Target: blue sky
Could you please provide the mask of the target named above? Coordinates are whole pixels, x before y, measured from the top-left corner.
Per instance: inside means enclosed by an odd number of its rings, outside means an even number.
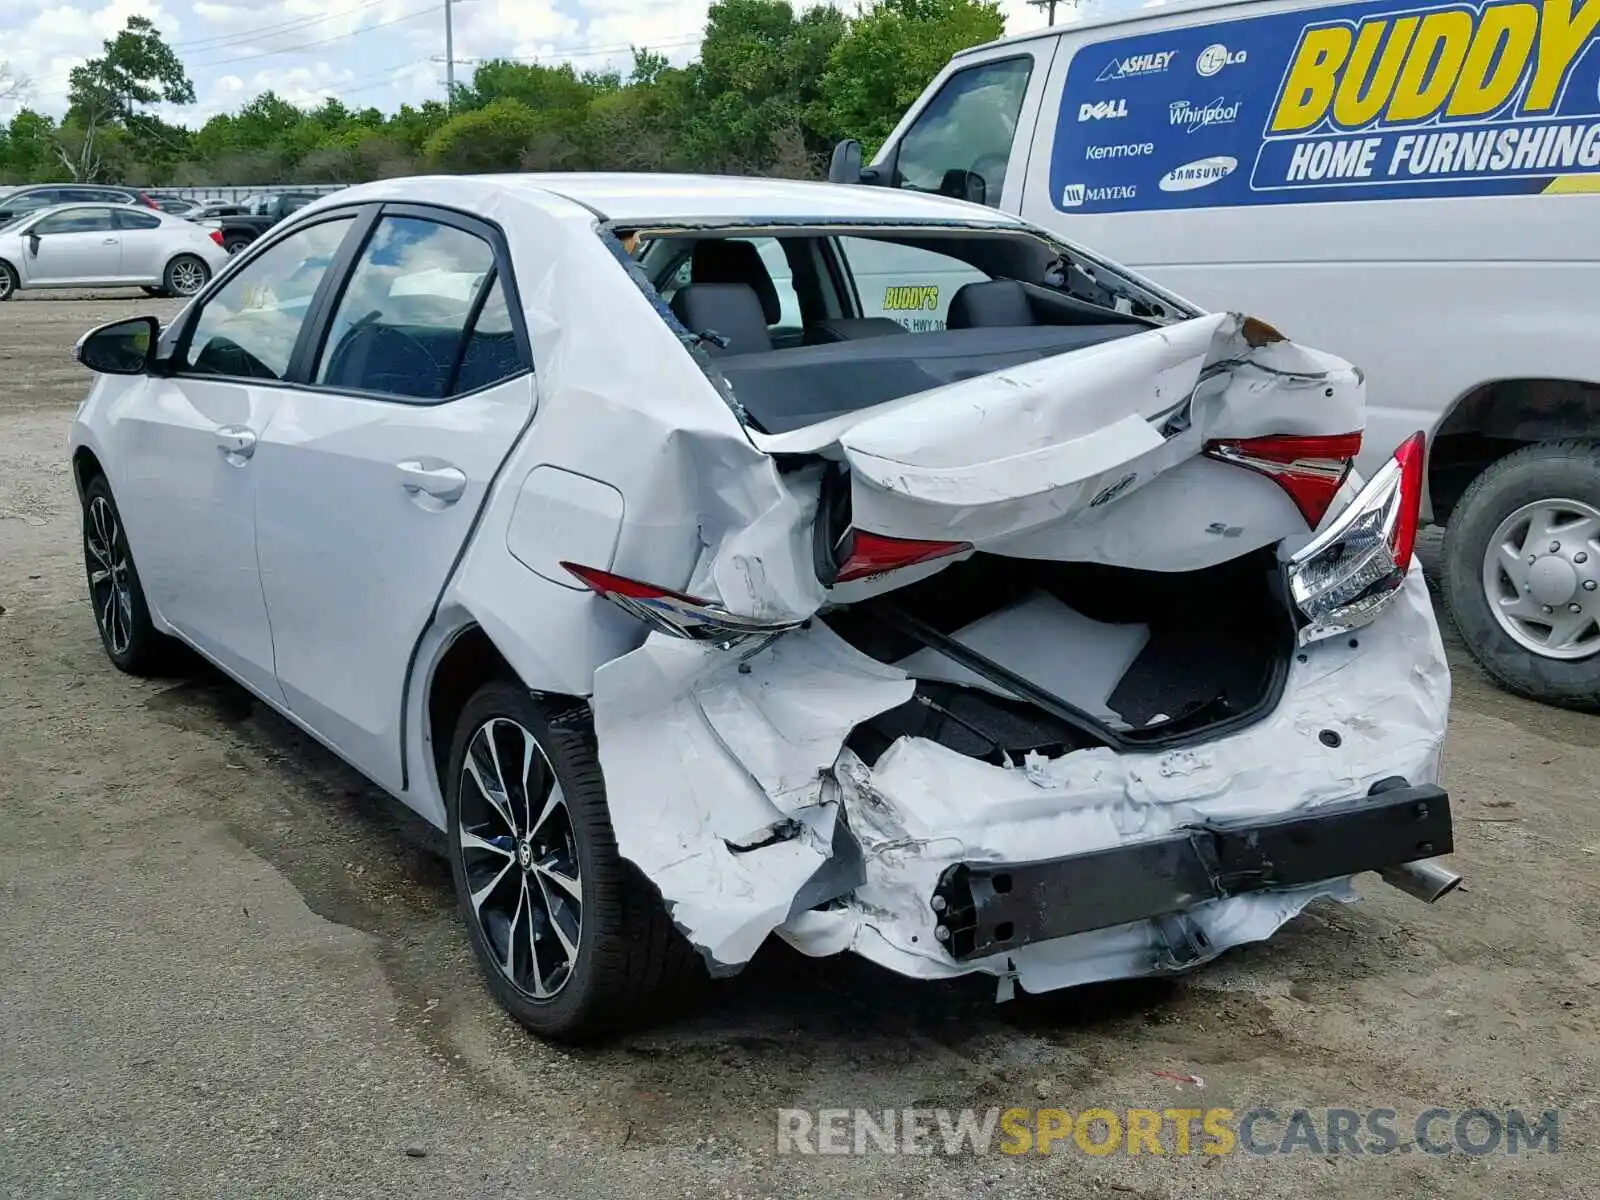
[[[30,105],[57,116],[64,110],[69,68],[91,56],[135,13],[150,17],[182,57],[196,88],[198,104],[162,114],[193,126],[268,89],[302,105],[334,94],[354,107],[373,105],[388,111],[403,103],[443,97],[444,11],[442,0],[280,0],[275,4],[246,0],[0,0],[0,60],[30,78]],[[708,0],[456,0],[453,10],[457,59],[511,56],[546,62],[570,61],[580,69],[627,65],[630,45],[649,46],[682,63],[695,56]],[[1044,25],[1043,12],[1019,0],[1003,0],[1010,33]],[[457,66],[458,76],[470,75],[471,65]]]

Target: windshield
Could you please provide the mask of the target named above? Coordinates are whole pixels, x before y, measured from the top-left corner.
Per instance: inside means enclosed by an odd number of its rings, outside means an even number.
[[[28,212],[6,219],[0,220],[0,232],[15,231],[26,221],[33,216],[34,212]]]

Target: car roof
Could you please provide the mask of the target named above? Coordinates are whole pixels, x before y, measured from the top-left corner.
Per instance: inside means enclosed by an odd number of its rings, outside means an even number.
[[[142,206],[133,206],[123,203],[84,200],[86,201],[69,201],[40,207],[23,214],[28,217],[39,217],[69,210],[98,209],[119,213],[129,211],[166,219],[179,220],[159,210]]]
[[[528,173],[396,179],[345,189],[321,199],[350,203],[380,196],[447,203],[459,201],[462,187],[481,187],[487,192],[539,201],[539,193],[558,195],[619,223],[686,220],[862,222],[903,221],[908,223],[956,221],[1016,229],[1025,223],[993,208],[928,194],[890,188],[749,177],[678,174],[613,173]]]

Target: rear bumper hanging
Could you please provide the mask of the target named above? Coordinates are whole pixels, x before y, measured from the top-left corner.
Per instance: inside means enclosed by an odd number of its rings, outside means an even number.
[[[1177,913],[1207,901],[1254,892],[1315,883],[1450,853],[1454,843],[1448,795],[1437,786],[1411,786],[1395,777],[1375,784],[1367,798],[1327,805],[1293,815],[1246,822],[1206,823],[1143,842],[1051,859],[1016,863],[960,862],[942,872],[930,901],[939,923],[936,935],[957,962],[1084,932]]]

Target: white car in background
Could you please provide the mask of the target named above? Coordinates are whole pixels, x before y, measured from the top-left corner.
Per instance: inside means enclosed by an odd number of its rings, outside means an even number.
[[[85,335],[76,356],[101,373],[70,435],[92,609],[108,656],[122,671],[157,672],[182,641],[444,831],[462,916],[485,978],[515,1017],[540,1034],[568,1039],[648,1017],[663,986],[690,971],[736,972],[772,937],[816,957],[849,951],[914,978],[993,975],[1000,995],[1190,968],[1275,930],[1317,897],[1353,898],[1350,876],[1369,869],[1425,900],[1452,888],[1450,804],[1438,781],[1451,681],[1414,549],[1422,492],[1420,435],[1394,448],[1368,483],[1351,474],[1364,420],[1360,372],[1249,317],[1208,313],[1016,217],[931,196],[770,180],[624,175],[391,179],[326,196],[262,237],[172,322],[123,320]],[[852,263],[881,263],[886,247],[961,285],[934,330],[911,329],[870,306]]]
[[[197,294],[229,258],[217,235],[181,218],[148,208],[106,203],[77,203],[42,209],[19,216],[0,228],[0,301],[11,299],[20,291],[35,289],[140,286],[154,294],[188,297]]]

